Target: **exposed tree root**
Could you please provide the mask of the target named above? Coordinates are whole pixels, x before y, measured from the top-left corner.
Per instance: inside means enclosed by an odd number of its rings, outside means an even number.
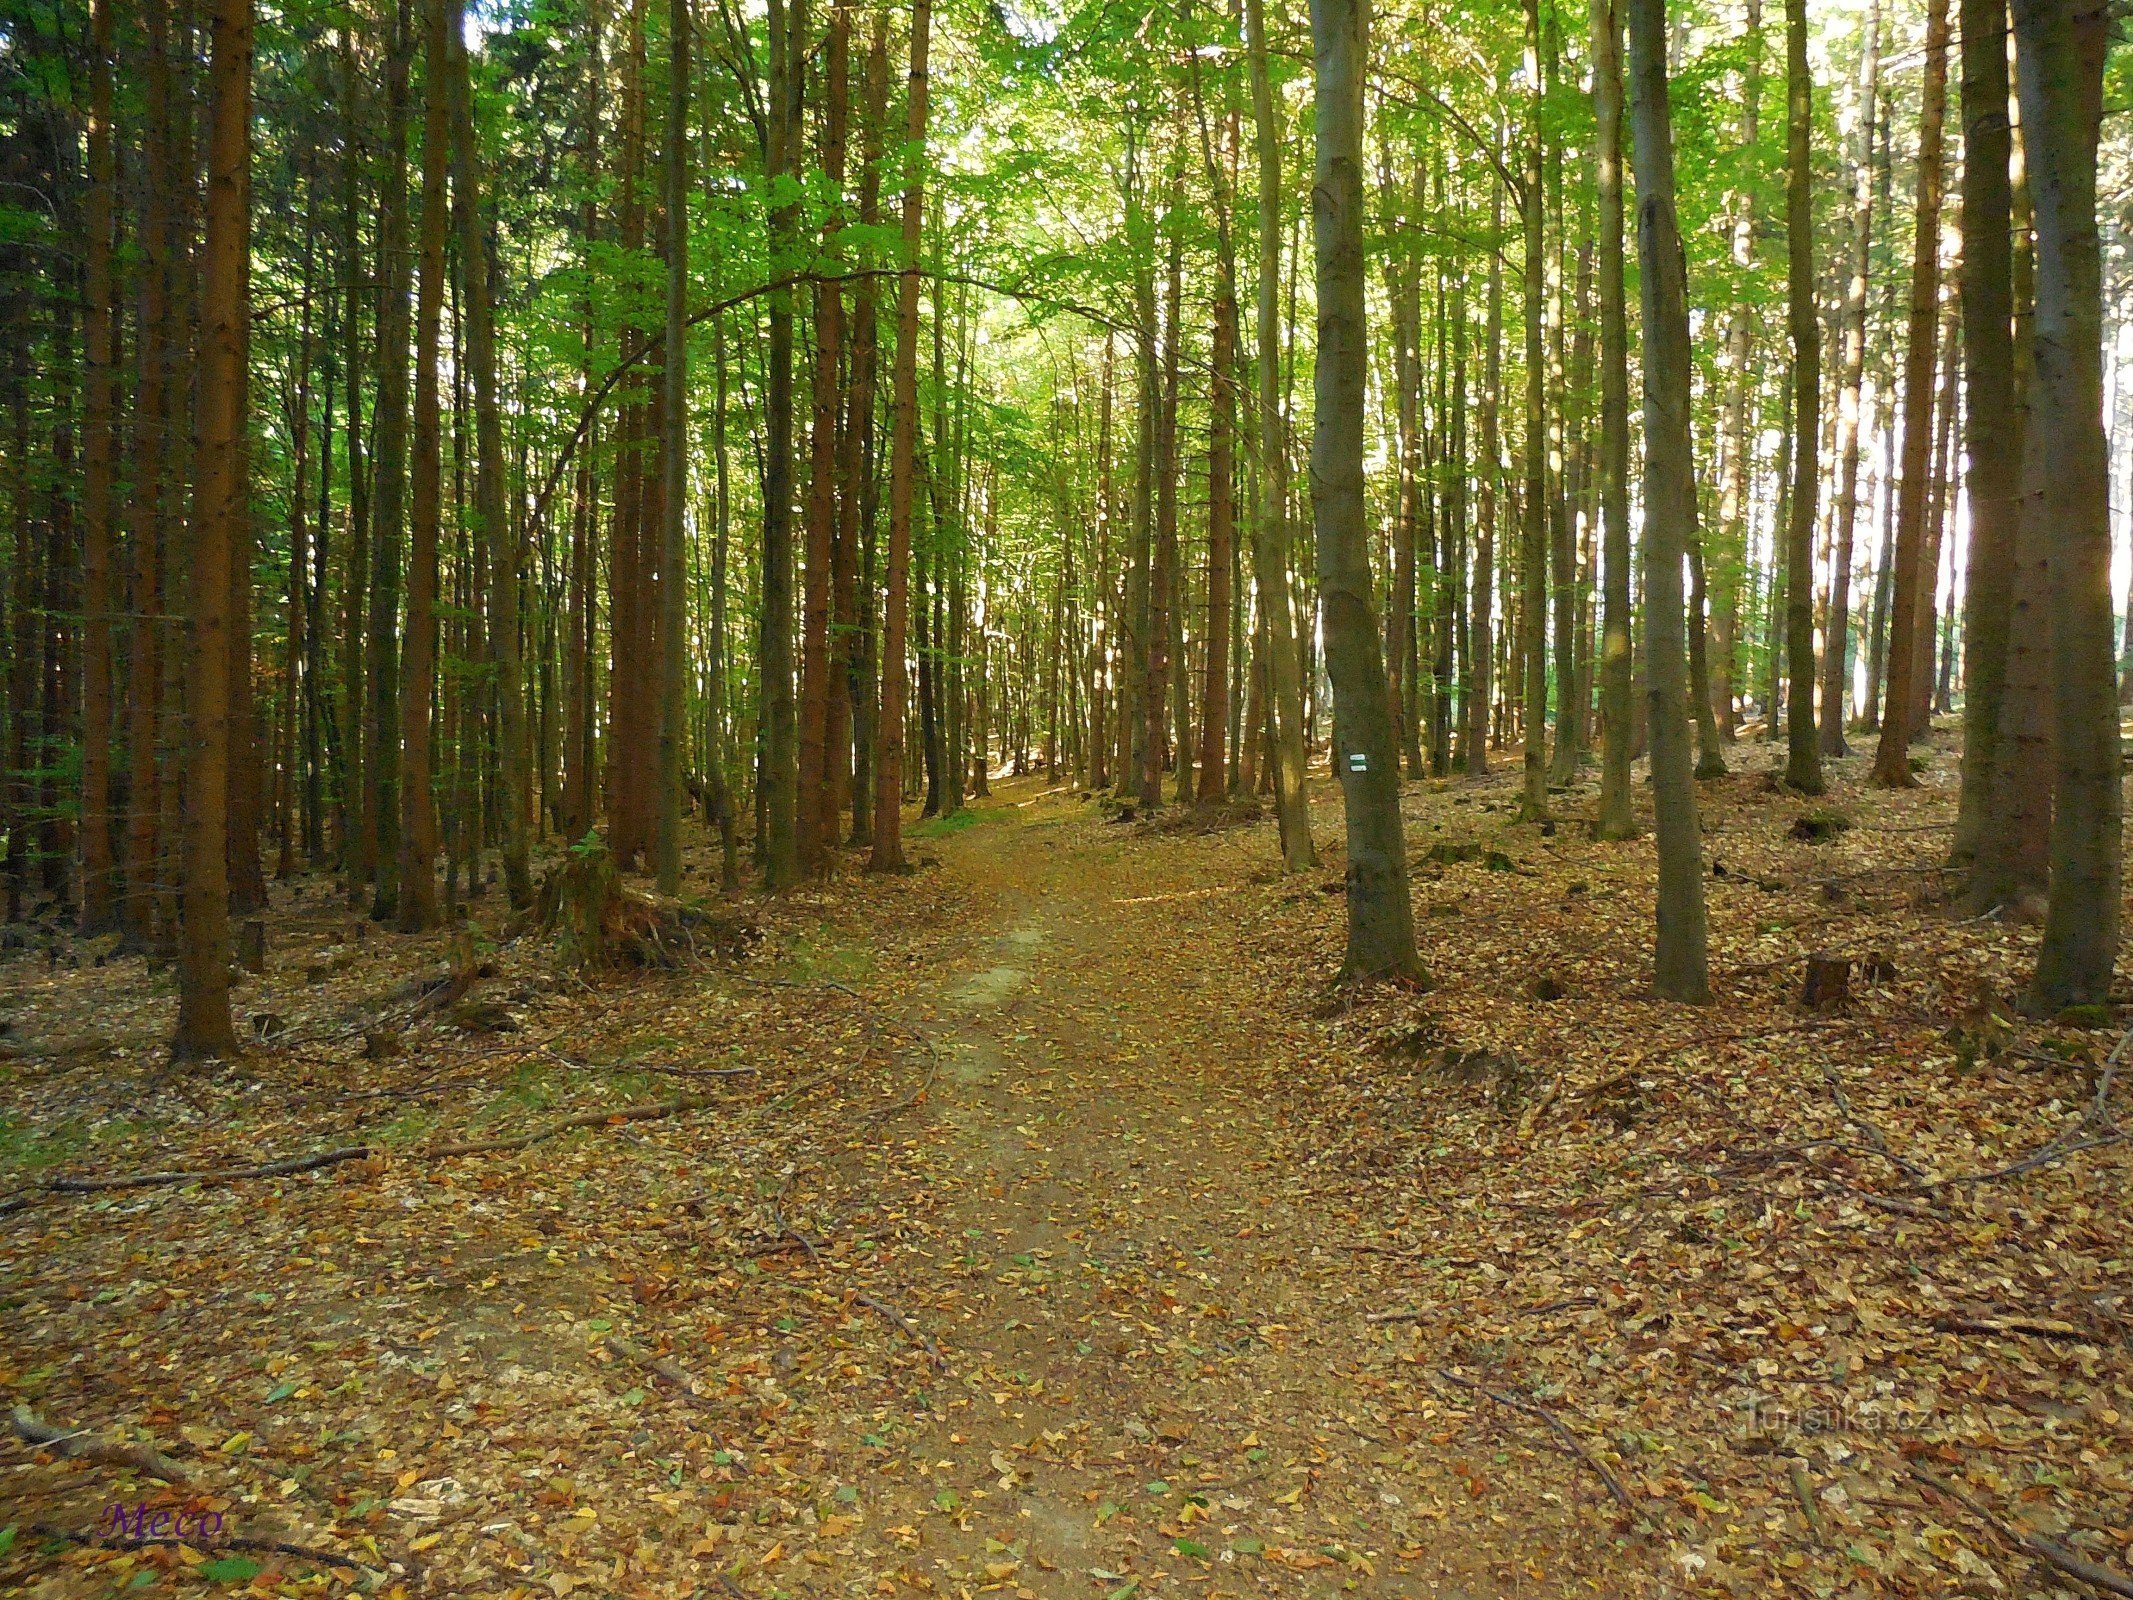
[[[16,1405],[12,1412],[13,1429],[24,1442],[50,1450],[57,1456],[137,1471],[179,1486],[192,1487],[197,1481],[190,1471],[149,1444],[128,1442],[107,1438],[87,1430],[66,1430],[43,1422],[25,1405]]]
[[[734,961],[745,957],[761,939],[760,930],[751,919],[714,911],[626,886],[611,854],[600,845],[577,847],[543,880],[534,909],[537,926],[555,935],[566,964],[582,968],[629,967],[671,969],[709,954]]]

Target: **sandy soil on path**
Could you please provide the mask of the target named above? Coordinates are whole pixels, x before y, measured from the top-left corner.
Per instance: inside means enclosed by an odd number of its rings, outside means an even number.
[[[844,1173],[843,1183],[928,1185],[938,1200],[927,1300],[957,1375],[874,1465],[868,1522],[900,1539],[907,1573],[952,1591],[996,1586],[1045,1596],[1177,1592],[1493,1596],[1595,1592],[1578,1574],[1649,1562],[1608,1548],[1592,1493],[1526,1440],[1492,1429],[1503,1448],[1444,1415],[1443,1395],[1366,1316],[1406,1292],[1380,1283],[1268,1091],[1289,1065],[1276,1019],[1297,997],[1254,993],[1229,894],[1263,864],[1241,838],[1148,839],[1097,820],[1088,806],[1024,789],[986,807],[975,824],[926,845],[992,909],[917,1018],[943,1052],[925,1135],[883,1170]],[[1523,1492],[1482,1496],[1498,1474],[1524,1479]]]

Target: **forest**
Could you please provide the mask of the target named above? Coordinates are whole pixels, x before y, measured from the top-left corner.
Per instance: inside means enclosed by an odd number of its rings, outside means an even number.
[[[2133,698],[2133,50],[2112,0],[1643,0],[218,0],[0,0],[0,1388],[0,1592],[568,1596],[1037,1595],[2133,1595],[2133,1309],[2126,1285],[2123,709]]]

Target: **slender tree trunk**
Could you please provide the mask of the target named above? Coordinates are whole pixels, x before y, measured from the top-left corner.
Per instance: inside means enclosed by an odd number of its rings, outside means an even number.
[[[1547,645],[1548,585],[1546,372],[1544,334],[1546,302],[1544,137],[1541,122],[1545,88],[1540,64],[1540,0],[1525,0],[1525,67],[1530,93],[1523,193],[1525,398],[1519,639],[1523,670],[1523,738],[1521,818],[1538,821],[1546,816],[1548,676]]]
[[[802,874],[815,875],[826,871],[838,813],[831,776],[831,704],[837,652],[833,644],[834,574],[838,508],[837,475],[844,303],[842,285],[831,275],[815,284],[815,365],[812,383],[811,467],[807,513],[807,558],[802,605],[802,659],[799,748],[798,863]],[[824,48],[823,165],[837,200],[841,201],[845,163],[849,37],[849,0],[834,0]],[[838,264],[839,213],[833,204],[823,219],[821,254],[825,272],[834,274]]]
[[[1920,598],[1913,641],[1912,700],[1907,713],[1913,740],[1926,737],[1930,730],[1934,685],[1935,648],[1939,622],[1938,589],[1951,495],[1951,461],[1960,406],[1958,359],[1959,307],[1951,301],[1942,308],[1938,371],[1939,395],[1936,405],[1925,534],[1920,573]]]
[[[1915,642],[1921,608],[1932,612],[1931,575],[1924,573],[1925,527],[1933,435],[1940,223],[1943,183],[1943,128],[1949,31],[1946,0],[1928,0],[1924,84],[1920,118],[1917,198],[1906,356],[1902,475],[1896,541],[1886,699],[1872,777],[1880,787],[1911,787],[1916,781],[1908,765],[1917,660]]]
[[[1712,568],[1713,601],[1709,633],[1711,702],[1721,740],[1730,744],[1736,737],[1735,681],[1739,646],[1739,594],[1748,556],[1750,460],[1754,448],[1749,421],[1754,326],[1750,309],[1744,299],[1730,311],[1727,333],[1727,391],[1724,414],[1724,471]],[[1761,0],[1747,0],[1746,62],[1743,69],[1740,143],[1744,162],[1753,162],[1759,139],[1763,44]],[[1731,257],[1736,272],[1745,280],[1755,272],[1756,203],[1754,186],[1744,184],[1733,197]]]
[[[410,539],[401,716],[402,766],[397,923],[404,932],[435,928],[441,920],[435,869],[440,840],[432,786],[432,704],[437,677],[439,552],[442,512],[441,319],[446,267],[446,167],[449,144],[448,35],[454,0],[422,0],[425,47],[425,95],[416,337]]]
[[[1302,870],[1317,864],[1307,813],[1301,688],[1291,609],[1287,524],[1287,453],[1279,388],[1281,329],[1279,303],[1281,196],[1280,132],[1271,91],[1263,0],[1244,0],[1259,185],[1259,244],[1256,315],[1260,500],[1253,531],[1254,586],[1259,614],[1265,619],[1269,685],[1268,723],[1272,734],[1271,765],[1283,859],[1290,871]]]
[[[1471,666],[1464,742],[1465,765],[1470,778],[1486,775],[1490,732],[1495,644],[1493,614],[1496,524],[1501,462],[1499,435],[1502,334],[1502,251],[1493,247],[1489,254],[1483,388],[1479,404],[1480,453],[1472,589],[1469,624]],[[1503,232],[1503,195],[1499,186],[1492,201],[1491,239],[1500,244]]]
[[[1960,865],[1976,860],[1993,793],[2008,656],[2008,627],[2013,575],[2019,426],[2015,408],[2012,324],[2012,141],[2008,115],[2007,0],[1962,0],[1962,111],[1965,125],[1962,188],[1963,267],[1960,286],[1963,342],[1969,531],[1964,594],[1964,703],[1960,801],[1950,860]],[[1966,886],[1973,903],[1978,884]]]
[[[85,373],[81,499],[83,639],[81,824],[79,833],[82,871],[81,932],[100,935],[116,924],[117,904],[112,805],[114,513],[113,503],[117,384],[111,249],[116,178],[112,123],[115,40],[109,0],[92,0],[90,11],[90,75],[87,136],[88,174],[83,206]]]
[[[1684,252],[1675,210],[1673,144],[1667,75],[1666,0],[1627,0],[1644,349],[1645,470],[1644,479],[1648,700],[1659,869],[1654,991],[1660,998],[1701,1004],[1709,998],[1699,824],[1689,744],[1682,574],[1694,526],[1695,494],[1690,417],[1690,358]]]
[[[793,318],[791,289],[782,287],[769,296],[769,333],[765,390],[766,453],[762,612],[763,785],[766,829],[764,872],[766,886],[776,891],[792,886],[799,874],[797,782],[798,732],[794,693],[792,504],[793,492]],[[801,141],[800,106],[805,70],[805,0],[769,0],[771,48],[768,178],[773,186],[798,173]],[[768,217],[772,278],[792,270],[796,246],[797,203],[773,203]]]
[[[1155,506],[1148,589],[1148,622],[1144,638],[1145,658],[1141,699],[1143,722],[1139,801],[1144,808],[1153,809],[1161,805],[1168,740],[1165,729],[1172,666],[1173,592],[1177,544],[1177,394],[1180,347],[1179,319],[1182,272],[1182,236],[1177,215],[1179,181],[1174,182],[1164,221],[1168,258],[1153,458]]]
[[[140,254],[132,507],[132,636],[127,737],[129,778],[122,925],[127,946],[144,950],[154,942],[157,914],[160,831],[163,784],[175,776],[163,773],[157,762],[163,676],[169,656],[162,571],[171,543],[170,516],[177,489],[171,466],[178,454],[172,435],[177,426],[166,404],[176,354],[168,341],[171,292],[171,117],[166,0],[144,0],[142,12],[144,188],[146,197],[135,237]]]
[[[248,410],[242,319],[250,233],[248,212],[253,21],[250,0],[215,0],[211,15],[208,193],[200,295],[200,338],[193,512],[189,547],[191,623],[187,676],[187,738],[183,835],[183,923],[179,967],[179,1009],[172,1052],[181,1059],[235,1056],[238,1047],[231,1015],[227,802],[231,744],[230,601]]]
[[[502,424],[497,387],[493,297],[494,253],[480,208],[481,169],[473,119],[471,84],[458,0],[447,0],[446,40],[451,72],[451,146],[453,205],[462,275],[466,353],[472,381],[475,424],[477,541],[487,543],[491,571],[476,578],[489,584],[488,635],[495,668],[502,819],[502,863],[508,900],[515,909],[531,903],[530,848],[532,789],[520,645],[520,534],[506,515]]]
[[[1814,690],[1813,541],[1820,481],[1821,383],[1820,325],[1815,304],[1812,177],[1813,86],[1808,56],[1806,0],[1785,0],[1788,62],[1787,230],[1788,234],[1788,317],[1792,347],[1792,408],[1788,438],[1792,458],[1785,529],[1785,652],[1788,693],[1786,782],[1801,793],[1820,794],[1825,788],[1815,724]]]
[[[1334,683],[1337,762],[1346,810],[1348,932],[1343,974],[1350,979],[1418,976],[1399,799],[1398,751],[1379,641],[1368,556],[1363,469],[1364,385],[1368,351],[1364,312],[1362,126],[1367,49],[1364,0],[1312,0],[1311,17],[1316,62],[1314,216],[1318,330],[1311,482],[1328,669]]]
[[[1869,0],[1864,49],[1859,74],[1860,125],[1850,249],[1850,270],[1841,319],[1836,430],[1837,482],[1833,521],[1821,689],[1820,744],[1822,753],[1832,757],[1846,754],[1845,722],[1850,693],[1848,654],[1851,573],[1858,494],[1862,393],[1873,208],[1873,160],[1880,64],[1880,0]]]
[[[276,879],[286,881],[294,876],[296,823],[298,744],[298,706],[306,648],[306,578],[310,555],[307,484],[310,461],[310,428],[316,204],[316,176],[308,175],[302,272],[299,294],[299,334],[291,425],[293,466],[290,505],[290,554],[285,602],[285,631],[280,715],[281,729],[280,793]]]
[[[400,616],[407,460],[409,302],[413,263],[409,248],[407,145],[410,64],[414,45],[413,0],[399,0],[388,69],[388,123],[379,231],[379,395],[373,439],[373,542],[365,677],[371,688],[365,731],[363,822],[359,850],[360,882],[376,881],[372,917],[383,921],[396,916],[398,889],[401,695]]]
[[[2033,514],[2052,531],[2049,560],[2056,748],[2049,907],[2028,1003],[2044,1012],[2108,1002],[2119,939],[2123,800],[2110,589],[2111,540],[2108,505],[2108,452],[2102,417],[2102,252],[2096,212],[2098,149],[2111,12],[2100,0],[2016,0],[2013,6],[2024,153],[2036,224],[2036,362],[2032,420],[2042,468]]]
[[[667,240],[664,333],[664,424],[661,571],[659,779],[655,857],[657,886],[663,894],[678,895],[682,877],[682,817],[686,803],[684,749],[687,733],[687,555],[685,513],[689,448],[686,319],[689,258],[690,26],[689,0],[669,0],[669,77],[665,161]]]
[[[853,569],[851,616],[853,759],[850,801],[852,845],[871,845],[876,738],[878,657],[875,648],[874,558],[879,491],[875,418],[879,386],[876,258],[870,246],[861,263],[869,269],[854,288],[850,405],[845,434],[845,508],[843,513]],[[879,226],[882,153],[886,132],[888,81],[887,10],[876,8],[868,54],[859,210],[860,224],[871,231]]]
[[[930,0],[913,0],[903,182],[903,208],[896,339],[891,378],[892,401],[889,545],[885,565],[880,711],[877,724],[874,839],[870,870],[904,871],[901,825],[905,709],[909,689],[906,651],[917,416],[916,367],[923,217],[923,165],[927,107]]]

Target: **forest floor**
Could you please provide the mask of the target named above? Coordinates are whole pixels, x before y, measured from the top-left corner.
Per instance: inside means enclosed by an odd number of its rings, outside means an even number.
[[[2114,1119],[2111,1018],[2015,1019],[2035,930],[1956,917],[1940,901],[1955,774],[1944,752],[1916,792],[1868,793],[1858,757],[1817,807],[1770,789],[1771,748],[1740,745],[1734,777],[1703,784],[1717,1003],[1692,1009],[1646,999],[1651,847],[1589,841],[1590,786],[1559,796],[1556,826],[1515,823],[1515,777],[1406,787],[1427,991],[1334,989],[1342,923],[1338,795],[1315,796],[1321,870],[1280,874],[1269,820],[1211,829],[1107,820],[1087,798],[1021,781],[913,839],[921,870],[753,900],[727,954],[674,972],[573,978],[537,936],[505,940],[495,894],[474,903],[492,973],[457,1007],[423,1009],[449,941],[365,931],[320,878],[275,887],[266,969],[239,996],[268,1039],[225,1068],[171,1071],[169,973],[53,933],[0,960],[0,1392],[72,1438],[0,1446],[0,1592],[45,1596],[220,1592],[514,1596],[1380,1596],[2088,1594],[2071,1567],[2133,1568],[2126,1152]],[[54,1180],[225,1169],[336,1149],[346,1157],[304,1174],[73,1192]],[[1807,952],[1854,958],[1849,1006],[1811,1014],[1797,1002]],[[146,1504],[147,1544],[111,1521]]]

